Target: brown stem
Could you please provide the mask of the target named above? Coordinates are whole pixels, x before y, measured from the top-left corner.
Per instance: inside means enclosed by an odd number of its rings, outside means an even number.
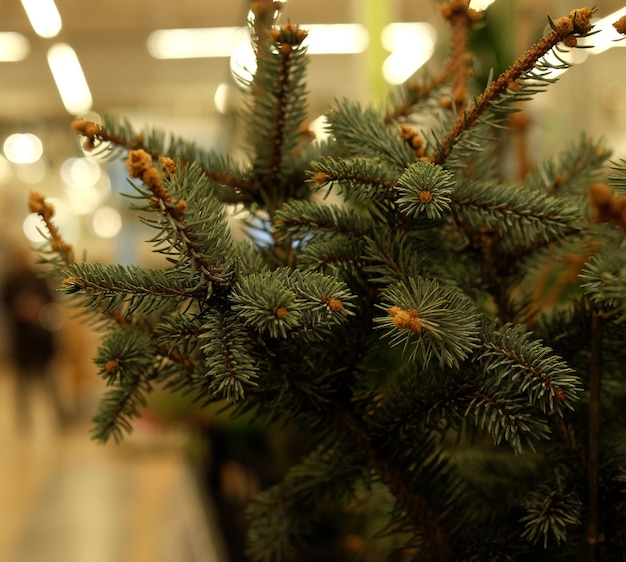
[[[433,162],[440,164],[444,163],[459,139],[462,133],[469,129],[479,118],[485,110],[517,80],[533,67],[535,63],[555,46],[562,39],[557,31],[551,30],[547,34],[508,69],[499,76],[497,80],[492,83],[490,87],[479,96],[469,110],[459,117],[452,128],[443,140],[439,148],[432,158]]]
[[[470,75],[468,49],[469,30],[474,20],[467,13],[457,12],[450,17],[450,23],[452,31],[452,43],[451,60],[453,64],[452,79],[452,93],[458,115],[462,115],[465,110],[467,102],[467,81]]]
[[[358,449],[366,455],[374,472],[387,487],[399,505],[413,522],[423,542],[424,551],[428,553],[434,562],[451,562],[452,554],[446,531],[438,513],[433,510],[426,498],[421,496],[410,489],[401,470],[393,466],[375,446],[368,437],[366,428],[363,421],[356,415],[348,412],[340,415],[340,424],[347,428]]]
[[[499,76],[476,100],[469,110],[463,113],[446,136],[432,158],[433,163],[443,164],[463,133],[476,123],[485,110],[508,89],[517,89],[516,81],[521,78],[545,55],[562,40],[569,48],[576,47],[576,38],[587,35],[592,28],[591,19],[596,9],[584,9],[573,10],[570,14],[554,22],[550,20],[552,29],[524,54],[508,69]]]
[[[600,528],[600,507],[599,503],[600,491],[600,446],[601,424],[601,379],[602,375],[601,362],[602,340],[603,336],[602,329],[603,319],[601,313],[594,311],[592,316],[591,335],[590,380],[589,399],[589,432],[588,455],[588,551],[588,561],[593,562],[599,561],[599,544],[604,540]]]

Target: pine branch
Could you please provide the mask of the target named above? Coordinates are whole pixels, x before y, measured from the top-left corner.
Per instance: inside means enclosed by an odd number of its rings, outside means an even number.
[[[204,405],[223,397],[232,402],[243,399],[245,395],[245,390],[257,385],[258,370],[248,344],[245,330],[234,314],[222,312],[218,310],[212,310],[204,322],[198,337],[201,344],[200,348],[203,353],[205,370],[194,377],[193,383]]]
[[[352,452],[339,445],[329,449],[325,448],[318,448],[306,457],[302,463],[291,468],[281,483],[259,494],[248,507],[246,514],[250,524],[248,535],[248,554],[253,562],[280,561],[292,560],[297,549],[304,547],[304,534],[319,505],[328,502],[335,504],[347,501],[355,494],[355,487],[365,476],[361,459]]]
[[[76,133],[85,138],[84,149],[92,152],[97,156],[101,155],[111,157],[117,156],[121,153],[136,150],[143,150],[154,160],[158,160],[163,156],[186,163],[194,162],[202,167],[206,176],[220,191],[220,199],[227,203],[240,202],[256,189],[247,172],[240,170],[232,158],[201,148],[195,143],[154,128],[144,132],[138,132],[127,119],[105,114],[103,126],[83,119],[76,120],[71,124]]]
[[[515,246],[529,246],[538,241],[553,241],[563,237],[578,229],[581,217],[579,209],[570,202],[532,191],[499,184],[495,182],[481,182],[476,181],[457,184],[452,197],[453,206],[464,224],[472,230],[488,229],[500,233],[508,243],[514,242]]]
[[[142,190],[136,186],[142,200],[147,199],[147,204],[135,208],[140,210],[156,212],[157,220],[144,219],[145,223],[158,229],[160,233],[151,241],[161,245],[154,251],[177,256],[176,267],[181,270],[187,270],[191,278],[197,273],[207,285],[228,285],[232,276],[232,243],[223,207],[212,194],[210,187],[200,168],[193,163],[186,167],[184,175],[180,173],[180,166],[169,160],[162,160],[162,174],[158,172],[148,154],[143,151],[130,151],[126,164],[132,178],[141,178],[148,190]]]
[[[525,527],[522,537],[534,544],[542,541],[544,550],[547,546],[552,539],[558,544],[564,543],[567,539],[567,528],[580,526],[582,502],[574,490],[568,489],[562,473],[565,469],[555,469],[555,482],[548,483],[528,496],[524,504],[527,513],[520,521]]]
[[[501,96],[507,91],[514,91],[518,80],[523,79],[527,76],[535,80],[538,76],[532,72],[535,65],[561,41],[569,47],[575,47],[577,43],[577,37],[583,37],[589,34],[592,28],[591,19],[595,10],[585,8],[572,11],[569,16],[561,18],[554,23],[550,20],[552,28],[547,34],[495,80],[474,102],[470,107],[457,121],[453,127],[442,140],[431,159],[434,163],[441,164],[445,163],[463,133],[469,130],[479,119],[484,112]]]
[[[313,178],[316,183],[315,189],[321,189],[328,187],[327,193],[328,195],[336,185],[338,195],[341,195],[346,202],[353,200],[378,202],[382,203],[393,199],[399,174],[396,168],[376,159],[368,159],[355,157],[347,160],[337,160],[330,158],[323,159],[312,164],[312,169],[315,173]]]
[[[250,124],[250,146],[253,152],[253,160],[252,165],[255,175],[273,182],[293,172],[294,153],[300,142],[300,129],[306,117],[307,107],[306,98],[305,71],[308,60],[305,55],[307,50],[301,45],[307,35],[306,31],[292,24],[287,24],[279,28],[270,28],[268,40],[260,36],[258,66],[253,83],[254,97],[247,114]]]
[[[295,240],[305,240],[312,237],[340,235],[352,238],[358,238],[364,235],[372,226],[372,220],[364,215],[344,206],[328,205],[322,205],[308,201],[294,201],[285,205],[276,215],[276,232],[285,233]]]
[[[72,264],[65,278],[62,290],[67,294],[79,296],[82,306],[95,312],[116,311],[128,316],[133,314],[148,315],[159,309],[172,307],[189,299],[207,295],[207,288],[200,282],[193,280],[175,270],[160,271],[136,266],[124,266],[117,264],[106,266],[94,263],[84,262]]]
[[[552,349],[544,345],[540,341],[531,339],[531,335],[520,326],[506,325],[498,329],[494,327],[485,327],[481,340],[481,347],[474,358],[487,373],[491,374],[497,387],[508,388],[527,394],[529,403],[538,406],[545,413],[557,413],[562,416],[564,409],[573,409],[575,403],[579,398],[579,381],[572,368],[554,354]]]
[[[330,130],[340,147],[346,151],[348,156],[357,158],[368,157],[382,160],[386,165],[402,170],[416,159],[414,154],[409,146],[401,140],[400,136],[390,127],[385,126],[377,112],[368,108],[364,109],[359,104],[345,101],[339,101],[327,115]]]
[[[387,312],[386,316],[375,318],[378,327],[384,331],[392,346],[403,344],[403,351],[410,350],[410,360],[418,359],[426,366],[433,362],[442,366],[458,366],[476,346],[478,331],[478,317],[470,301],[459,291],[452,287],[443,287],[434,281],[418,277],[409,279],[409,284],[399,283],[386,288],[382,292],[379,308]]]
[[[118,443],[124,434],[132,431],[132,419],[140,415],[140,408],[146,405],[145,395],[151,391],[150,381],[154,378],[156,351],[148,333],[136,326],[124,325],[109,333],[103,340],[95,359],[100,375],[112,389],[106,393],[93,420],[95,425],[92,432],[94,439],[106,443],[111,437]]]

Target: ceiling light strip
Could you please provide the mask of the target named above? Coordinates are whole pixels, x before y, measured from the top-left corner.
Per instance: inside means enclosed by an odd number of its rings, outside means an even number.
[[[247,27],[217,27],[215,28],[166,29],[155,30],[149,36],[147,42],[148,51],[155,59],[205,58],[225,58],[230,57],[239,44],[249,41],[249,32]],[[349,54],[362,52],[368,47],[369,37],[367,30],[361,25],[357,24],[314,24],[301,26],[309,32],[306,42],[309,54]]]
[[[54,0],[21,0],[22,4],[33,29],[40,36],[46,38],[51,38],[56,36],[61,31],[62,25],[61,17],[55,4]]]
[[[92,104],[92,97],[78,57],[72,47],[64,43],[56,43],[49,48],[47,57],[49,66],[66,110],[72,115],[80,115],[90,111]]]

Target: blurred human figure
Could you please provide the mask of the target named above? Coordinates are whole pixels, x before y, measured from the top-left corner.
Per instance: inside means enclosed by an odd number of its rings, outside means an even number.
[[[34,388],[44,385],[47,396],[60,425],[64,424],[65,420],[53,370],[53,361],[56,350],[55,334],[46,323],[46,311],[53,302],[52,294],[46,280],[40,276],[33,262],[30,250],[23,248],[17,248],[14,253],[12,263],[6,272],[2,289],[2,296],[7,324],[8,352],[17,376],[16,380],[18,419],[23,429],[32,425],[34,403],[33,398]]]

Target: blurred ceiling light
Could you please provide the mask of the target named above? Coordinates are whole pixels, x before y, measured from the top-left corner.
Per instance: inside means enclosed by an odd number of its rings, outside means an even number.
[[[248,39],[248,29],[244,27],[218,27],[214,28],[172,29],[154,30],[147,39],[147,47],[151,56],[158,59],[201,58],[229,57],[238,43]]]
[[[595,54],[601,53],[613,47],[626,47],[626,39],[613,27],[613,23],[620,19],[621,17],[626,16],[626,6],[609,15],[596,21],[592,22],[594,26],[593,30],[598,32],[588,38],[586,42],[594,47],[588,49],[590,53]]]
[[[35,162],[40,159],[43,153],[43,145],[40,139],[36,135],[28,133],[16,133],[9,136],[5,141],[3,146],[4,154],[8,160],[16,164],[29,164]]]
[[[23,7],[36,34],[45,38],[51,38],[57,36],[62,27],[62,23],[60,15],[56,6],[54,0],[21,0]]]
[[[487,9],[495,0],[471,0],[470,3],[469,7],[472,9],[480,11]]]
[[[122,217],[117,209],[110,207],[100,207],[94,214],[92,218],[92,226],[95,234],[100,237],[105,239],[112,238],[119,234],[122,228]]]
[[[231,73],[236,82],[245,89],[249,86],[253,79],[257,68],[256,55],[249,41],[243,41],[235,47],[230,58],[230,67]]]
[[[50,47],[47,57],[49,66],[66,110],[71,114],[76,115],[84,114],[90,110],[92,105],[92,96],[76,53],[68,44],[58,43]]]
[[[304,43],[307,47],[309,54],[355,54],[364,52],[367,48],[369,44],[369,35],[365,27],[359,24],[313,24],[315,25],[301,26],[308,31],[308,35]]]
[[[328,127],[329,124],[326,115],[323,114],[313,120],[309,125],[309,129],[315,134],[315,142],[321,142],[329,137],[330,133]]]
[[[88,215],[94,212],[101,205],[102,197],[100,192],[96,187],[92,186],[91,187],[79,188],[66,187],[67,199],[69,211],[74,215]]]
[[[171,29],[154,30],[147,39],[147,47],[151,56],[158,59],[203,58],[230,57],[243,42],[249,44],[249,32],[247,27],[217,27],[215,28]],[[368,47],[369,37],[367,31],[361,24],[315,24],[301,26],[309,32],[306,42],[309,54],[347,54],[363,52]]]
[[[226,114],[228,112],[230,104],[229,102],[232,94],[231,88],[228,84],[224,83],[220,83],[216,89],[214,96],[214,103],[218,112],[222,114]]]
[[[22,224],[22,229],[24,234],[29,241],[36,243],[42,243],[46,241],[46,238],[43,233],[46,232],[45,224],[42,218],[36,213],[31,213],[27,215]]]
[[[27,38],[22,34],[15,32],[0,32],[0,62],[14,62],[23,60],[28,54],[30,50],[30,45]]]
[[[417,23],[393,23],[385,26],[382,33],[381,40],[384,48],[391,52],[383,64],[383,75],[386,81],[391,84],[400,84],[404,82],[429,60],[433,53],[437,35],[433,26],[427,23],[421,22]]]
[[[87,187],[93,187],[99,180],[101,176],[101,169],[97,162],[91,158],[85,157],[78,158],[74,157],[66,160],[61,164],[60,172],[63,182],[69,186],[78,188]]]
[[[559,51],[551,50],[537,63],[544,66],[543,70],[540,65],[538,68],[543,76],[550,79],[554,79],[561,75],[574,65],[579,64],[585,61],[589,55],[589,49],[578,49],[574,48],[566,51]]]

